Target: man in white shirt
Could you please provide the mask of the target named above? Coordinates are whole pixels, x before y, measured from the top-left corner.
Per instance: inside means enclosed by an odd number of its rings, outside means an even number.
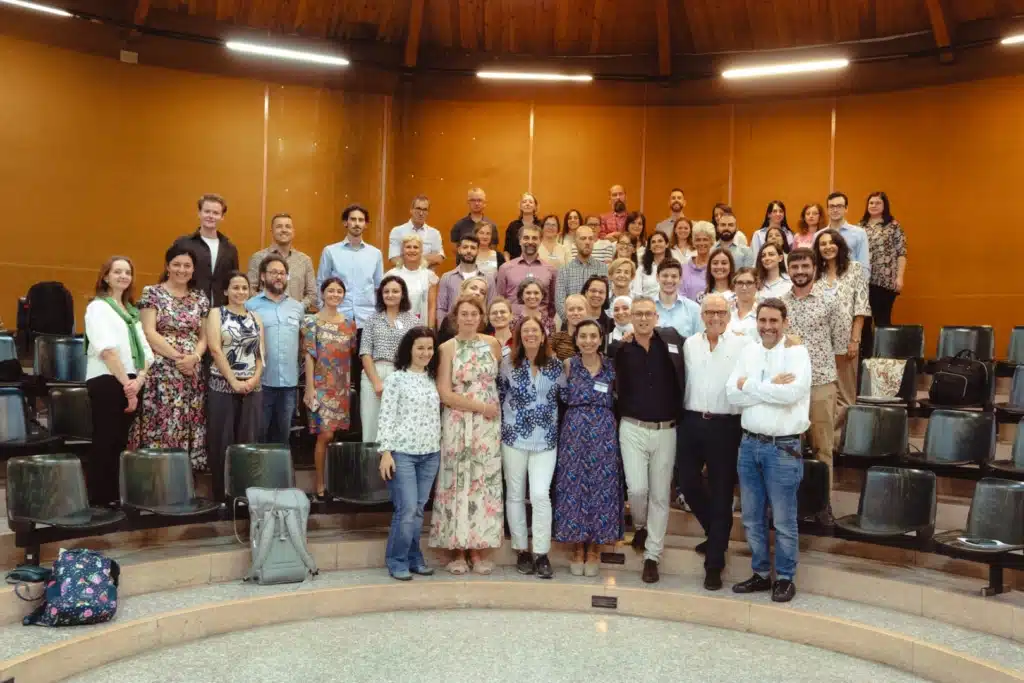
[[[740,408],[729,402],[726,389],[727,381],[737,363],[744,348],[756,342],[749,337],[725,333],[730,317],[729,303],[720,294],[709,294],[701,302],[701,315],[706,331],[688,337],[684,343],[685,376],[684,413],[677,430],[677,447],[676,468],[677,480],[687,503],[703,527],[708,539],[695,549],[705,554],[705,589],[718,591],[722,586],[721,573],[725,565],[725,556],[733,520],[732,509],[732,495],[736,480],[738,451],[741,439]],[[707,467],[707,486],[701,472]]]
[[[796,573],[799,548],[797,512],[797,494],[803,475],[803,464],[800,454],[800,436],[809,426],[811,363],[807,348],[803,346],[786,347],[783,338],[787,322],[786,304],[776,298],[769,298],[758,304],[758,330],[761,341],[742,350],[739,361],[727,380],[726,390],[729,403],[742,409],[741,424],[743,432],[737,467],[740,486],[743,522],[752,555],[753,577],[732,587],[735,593],[748,593],[771,590],[774,602],[789,602],[797,591],[793,582]],[[771,555],[769,545],[769,526],[766,511],[770,504],[775,528],[775,583],[771,579]]]
[[[388,260],[394,266],[400,266],[402,262],[402,249],[403,239],[410,234],[415,234],[420,236],[423,246],[423,256],[428,268],[432,268],[443,261],[445,257],[441,236],[438,230],[425,223],[430,207],[429,197],[421,194],[414,198],[411,207],[411,219],[403,224],[395,227],[390,231],[389,238]]]

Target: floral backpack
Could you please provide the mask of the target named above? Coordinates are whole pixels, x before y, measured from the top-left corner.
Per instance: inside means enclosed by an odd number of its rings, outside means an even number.
[[[120,571],[118,563],[95,551],[84,549],[61,549],[53,566],[52,575],[45,588],[42,604],[22,620],[24,625],[62,626],[95,624],[111,620],[115,615],[117,607],[117,588]]]

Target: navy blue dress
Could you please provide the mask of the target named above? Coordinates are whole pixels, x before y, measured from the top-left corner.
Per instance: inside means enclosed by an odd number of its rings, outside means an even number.
[[[553,536],[558,542],[611,544],[621,539],[624,531],[623,490],[617,433],[613,405],[614,366],[610,359],[603,357],[601,370],[595,378],[583,365],[580,355],[570,358],[570,369],[565,386],[560,388],[560,398],[568,405],[560,433],[554,482],[555,488],[555,507],[553,515]]]

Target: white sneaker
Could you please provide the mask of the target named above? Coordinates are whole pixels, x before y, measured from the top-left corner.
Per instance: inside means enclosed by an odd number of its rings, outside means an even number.
[[[686,502],[684,496],[680,493],[677,497],[676,501],[679,506],[686,512],[692,512],[691,508]]]

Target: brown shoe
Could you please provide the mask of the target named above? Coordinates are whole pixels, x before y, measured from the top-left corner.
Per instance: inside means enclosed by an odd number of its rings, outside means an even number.
[[[659,580],[658,562],[652,559],[648,559],[644,561],[641,579],[645,583],[657,583]]]

